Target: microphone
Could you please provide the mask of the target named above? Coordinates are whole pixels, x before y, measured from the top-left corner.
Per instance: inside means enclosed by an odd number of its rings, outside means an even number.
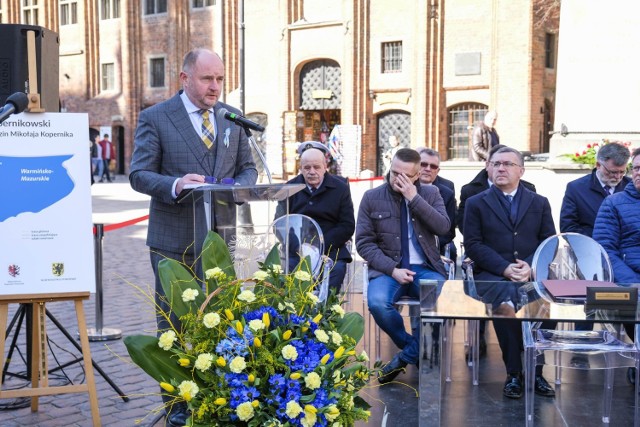
[[[258,132],[262,132],[266,129],[264,127],[240,115],[230,112],[226,108],[221,108],[220,111],[223,114],[224,118],[235,123],[239,125],[250,129]]]
[[[29,101],[27,95],[22,92],[16,92],[8,97],[4,106],[0,111],[0,124],[4,121],[12,114],[18,114],[24,111],[28,105]]]

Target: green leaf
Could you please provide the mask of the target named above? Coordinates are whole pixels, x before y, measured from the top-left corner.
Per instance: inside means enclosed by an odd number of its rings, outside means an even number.
[[[200,284],[189,271],[185,268],[183,264],[173,259],[165,258],[158,263],[158,272],[164,292],[171,306],[173,312],[179,317],[196,310],[205,299]],[[184,302],[182,299],[182,293],[187,289],[193,289],[199,291],[195,301]]]
[[[279,253],[279,243],[276,243],[271,250],[267,256],[263,264],[266,270],[269,266],[276,264],[274,265],[281,265],[281,259]]]
[[[169,382],[172,378],[179,382],[192,379],[191,373],[186,369],[179,366],[176,361],[171,359],[172,352],[161,349],[158,345],[158,337],[142,335],[133,335],[124,337],[124,343],[133,362],[143,369],[144,371],[158,382]],[[201,385],[201,383],[196,377],[195,381]]]
[[[233,281],[236,277],[234,266],[227,245],[220,235],[212,231],[209,231],[204,241],[201,256],[201,260],[203,272],[218,267],[223,270],[229,279]],[[213,291],[214,289],[209,289],[209,292]]]
[[[350,337],[354,339],[357,344],[364,335],[364,319],[360,313],[354,312],[350,312],[345,314],[343,318],[338,320],[336,323],[336,329],[341,335],[345,335]]]

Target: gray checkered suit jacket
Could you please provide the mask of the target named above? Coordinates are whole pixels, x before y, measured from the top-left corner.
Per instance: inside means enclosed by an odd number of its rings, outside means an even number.
[[[179,94],[141,112],[135,135],[135,144],[131,162],[129,179],[133,189],[151,196],[147,244],[150,248],[181,255],[194,240],[192,204],[188,202],[177,204],[172,197],[172,188],[174,181],[188,173],[192,173],[215,177],[219,180],[223,178],[234,178],[237,183],[248,185],[256,184],[257,173],[247,138],[243,129],[222,117],[219,110],[224,107],[229,111],[241,114],[239,110],[220,102],[214,106],[217,130],[214,149],[208,150],[193,126]]]

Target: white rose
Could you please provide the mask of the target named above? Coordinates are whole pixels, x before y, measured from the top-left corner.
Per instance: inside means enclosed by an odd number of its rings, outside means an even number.
[[[216,326],[220,323],[220,317],[218,313],[207,313],[203,318],[203,323],[206,327],[210,329]]]
[[[211,367],[213,360],[213,355],[209,353],[204,353],[199,355],[198,356],[194,365],[196,369],[198,369],[203,372],[207,370]]]
[[[187,288],[182,294],[182,300],[185,302],[194,301],[199,293],[197,289]]]
[[[243,301],[250,303],[254,301],[256,299],[255,295],[252,291],[248,290],[244,290],[238,295],[237,299]]]
[[[172,330],[171,330],[164,332],[159,338],[158,345],[159,347],[166,351],[170,349],[177,338],[176,333]]]

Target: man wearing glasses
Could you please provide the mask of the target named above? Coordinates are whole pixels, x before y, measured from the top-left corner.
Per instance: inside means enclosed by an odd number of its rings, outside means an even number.
[[[593,233],[594,222],[600,206],[607,196],[622,191],[631,180],[625,175],[630,154],[628,148],[616,142],[612,142],[601,147],[596,156],[596,166],[591,173],[568,183],[566,189],[562,204],[560,216],[560,232],[576,232],[591,237]]]
[[[531,262],[538,245],[548,237],[555,234],[555,228],[548,199],[527,189],[520,181],[524,171],[523,158],[520,152],[510,147],[501,147],[489,158],[492,186],[483,192],[468,199],[466,205],[464,221],[464,242],[467,256],[474,261],[474,275],[478,292],[486,303],[491,303],[494,315],[493,322],[507,372],[503,395],[508,398],[517,399],[523,395],[521,354],[523,350],[521,322],[499,317],[514,317],[518,300],[515,287],[509,286],[504,282],[525,282],[530,280]],[[554,390],[542,376],[542,365],[537,365],[534,385],[536,394],[544,396],[555,396]]]
[[[456,203],[454,186],[453,182],[445,179],[439,176],[440,166],[440,157],[438,152],[430,148],[424,148],[417,149],[421,156],[420,171],[420,182],[424,185],[433,185],[437,187],[444,202],[447,213],[451,223],[449,231],[447,233],[438,236],[440,253],[444,256],[446,247],[455,237],[455,231],[456,225],[455,221],[456,215]],[[455,262],[457,257],[457,253],[455,245],[451,245],[448,257]]]
[[[403,296],[419,298],[419,283],[420,279],[445,280],[445,268],[435,243],[436,237],[449,231],[450,223],[442,198],[437,187],[419,184],[421,154],[411,148],[400,148],[391,161],[389,174],[385,183],[364,193],[359,209],[356,225],[356,245],[358,252],[369,265],[368,307],[377,324],[401,350],[382,370],[378,380],[382,384],[390,382],[409,364],[417,364],[419,356],[419,332],[416,327],[413,335],[405,330],[403,319],[393,305]]]

